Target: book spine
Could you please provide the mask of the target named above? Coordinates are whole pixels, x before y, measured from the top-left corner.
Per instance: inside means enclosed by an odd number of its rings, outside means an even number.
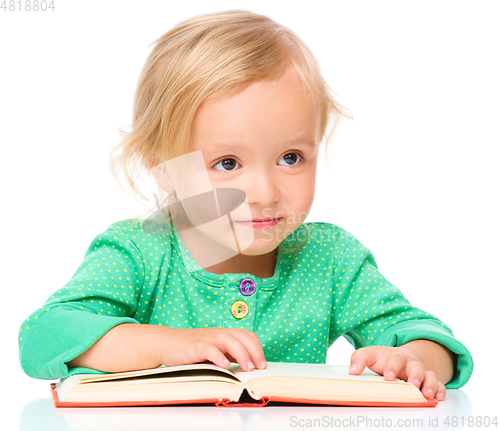
[[[231,402],[231,400],[227,398],[222,399],[218,400],[215,405],[218,407],[263,407],[268,404],[269,400],[269,397],[264,397],[254,403],[249,403]]]

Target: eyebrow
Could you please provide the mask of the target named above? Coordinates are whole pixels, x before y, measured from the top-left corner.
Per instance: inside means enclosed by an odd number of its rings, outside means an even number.
[[[237,143],[233,144],[219,143],[221,144],[211,144],[207,151],[211,152],[232,151],[236,148],[243,151],[248,150]],[[283,147],[288,146],[301,145],[305,145],[315,148],[316,144],[307,139],[295,139],[297,140],[288,141],[282,145]]]
[[[316,145],[315,143],[310,141],[307,139],[299,139],[295,140],[287,142],[287,145],[291,145],[304,144],[306,145],[315,147]]]

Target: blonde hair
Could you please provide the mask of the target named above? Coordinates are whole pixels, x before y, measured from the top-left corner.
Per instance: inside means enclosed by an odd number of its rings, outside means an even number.
[[[279,78],[288,70],[294,75],[306,94],[312,96],[320,111],[320,135],[324,141],[326,149],[342,115],[350,118],[349,113],[335,100],[330,89],[323,78],[316,60],[310,50],[295,33],[265,16],[242,10],[232,10],[197,16],[180,23],[152,43],[153,47],[141,72],[136,90],[133,107],[133,120],[130,133],[119,129],[123,140],[111,151],[110,167],[119,184],[118,173],[123,172],[126,182],[137,195],[147,200],[136,186],[136,180],[143,170],[147,170],[164,161],[187,153],[193,120],[200,105],[207,99],[229,94],[242,89],[256,80]],[[170,198],[170,202],[175,201],[175,193]],[[169,199],[161,200],[168,203]]]

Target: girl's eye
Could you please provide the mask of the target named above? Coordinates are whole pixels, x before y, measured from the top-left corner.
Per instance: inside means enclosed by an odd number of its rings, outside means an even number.
[[[214,167],[215,168],[218,170],[225,172],[232,171],[237,164],[238,166],[238,162],[235,161],[235,159],[230,159],[224,159],[218,162]],[[222,169],[218,169],[217,166],[221,165]]]
[[[295,166],[298,164],[297,161],[300,162],[300,161],[302,158],[299,154],[295,153],[289,153],[285,155],[281,160],[285,160],[285,166]]]
[[[234,171],[240,165],[236,160],[232,158],[227,158],[229,159],[224,159],[215,164],[214,168],[222,172],[227,172]],[[279,163],[280,165],[285,166],[296,166],[303,158],[298,154],[293,152],[285,155],[280,161],[283,160],[286,162],[283,164]]]

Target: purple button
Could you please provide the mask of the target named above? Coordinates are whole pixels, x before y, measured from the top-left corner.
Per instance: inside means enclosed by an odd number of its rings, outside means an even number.
[[[249,278],[245,278],[247,279],[244,279],[240,282],[239,287],[241,294],[248,296],[253,294],[255,291],[256,286],[254,281]]]

